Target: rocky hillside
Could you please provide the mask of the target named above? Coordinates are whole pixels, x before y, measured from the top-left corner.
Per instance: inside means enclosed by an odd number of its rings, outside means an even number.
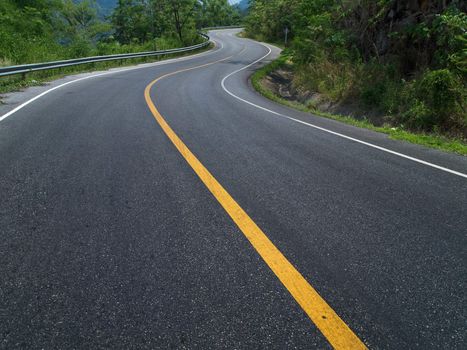
[[[247,32],[250,36],[269,41],[284,43],[284,28],[289,28],[289,54],[293,69],[293,85],[324,97],[331,103],[357,102],[359,106],[386,116],[386,121],[395,126],[416,131],[443,133],[467,139],[467,2],[458,0],[358,0],[352,1],[330,0],[253,0],[247,22]]]

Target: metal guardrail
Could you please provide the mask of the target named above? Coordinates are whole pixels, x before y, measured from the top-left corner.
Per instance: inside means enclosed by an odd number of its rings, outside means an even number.
[[[116,60],[136,58],[158,56],[183,52],[188,52],[209,46],[210,40],[209,36],[203,33],[199,33],[205,40],[204,42],[196,45],[180,48],[156,51],[122,54],[118,54],[102,56],[98,56],[50,62],[29,64],[4,67],[0,67],[0,77],[22,74],[24,76],[28,73],[44,70],[73,66],[90,63],[109,61]]]

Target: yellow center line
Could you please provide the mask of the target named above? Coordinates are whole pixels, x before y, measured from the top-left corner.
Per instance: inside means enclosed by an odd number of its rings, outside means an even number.
[[[318,293],[305,279],[300,273],[286,258],[249,216],[197,158],[172,129],[157,109],[150,96],[151,88],[158,82],[167,77],[184,72],[212,65],[233,57],[231,56],[226,58],[213,62],[172,72],[164,75],[151,82],[145,89],[145,99],[150,110],[158,123],[170,140],[239,228],[266,263],[328,341],[336,349],[367,349],[364,344]]]

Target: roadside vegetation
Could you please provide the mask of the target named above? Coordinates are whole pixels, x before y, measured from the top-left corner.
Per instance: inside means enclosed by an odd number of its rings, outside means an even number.
[[[240,19],[240,9],[230,5],[227,0],[115,0],[115,7],[109,7],[109,1],[84,0],[80,1],[64,0],[1,0],[0,5],[0,66],[6,66],[91,56],[159,50],[192,45],[202,41],[197,33],[200,28],[208,26],[222,26],[239,24]],[[53,70],[29,74],[26,81],[20,77],[0,78],[0,93],[20,87],[35,84],[48,77],[54,77],[60,74],[81,71],[85,69],[94,69],[145,61],[146,60],[127,60],[117,63],[99,64],[66,68],[61,71]]]
[[[320,0],[252,0],[246,22],[246,36],[273,43],[284,43],[285,36],[284,29],[288,28],[288,44],[283,56],[277,61],[257,73],[253,78],[253,83],[258,90],[269,97],[293,106],[352,124],[388,133],[394,138],[405,140],[467,155],[467,26],[466,3],[460,1],[400,0],[360,0],[354,1]],[[286,98],[261,84],[265,77],[282,70],[288,72],[290,96]],[[335,107],[348,111],[347,116],[338,116]],[[294,100],[294,92],[301,96]]]

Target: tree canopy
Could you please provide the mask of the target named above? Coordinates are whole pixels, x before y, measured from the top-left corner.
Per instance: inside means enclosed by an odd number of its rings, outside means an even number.
[[[88,55],[173,47],[190,44],[200,41],[196,31],[205,26],[220,26],[236,24],[240,22],[240,15],[237,7],[229,5],[228,0],[119,0],[109,16],[103,17],[99,11],[101,5],[95,0],[1,0],[0,8],[0,64],[16,64],[84,56]],[[107,1],[103,3],[108,9],[111,5]]]

